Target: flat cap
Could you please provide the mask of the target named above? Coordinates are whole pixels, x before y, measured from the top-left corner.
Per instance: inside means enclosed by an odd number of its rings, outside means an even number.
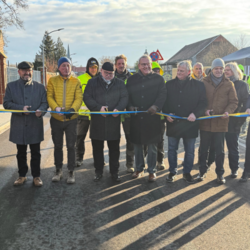
[[[33,64],[29,62],[25,61],[21,62],[18,64],[18,69],[26,69],[33,68]]]
[[[113,63],[107,62],[106,62],[102,65],[102,69],[104,70],[113,72],[114,71],[114,67]]]

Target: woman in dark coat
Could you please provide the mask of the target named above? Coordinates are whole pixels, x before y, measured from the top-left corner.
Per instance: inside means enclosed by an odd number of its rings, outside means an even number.
[[[236,178],[238,174],[239,162],[239,152],[238,143],[240,131],[242,126],[246,119],[245,117],[230,117],[228,127],[228,131],[225,136],[228,149],[229,153],[228,155],[229,161],[229,165],[232,173],[231,176],[232,178]],[[225,65],[225,76],[231,80],[234,84],[236,91],[238,99],[238,106],[234,113],[245,112],[247,100],[249,96],[249,88],[247,84],[242,80],[242,73],[238,66],[236,62],[231,62]]]

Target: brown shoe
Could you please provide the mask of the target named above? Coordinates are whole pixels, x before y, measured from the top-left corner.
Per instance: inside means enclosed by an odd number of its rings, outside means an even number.
[[[27,177],[18,177],[18,179],[14,182],[14,186],[16,186],[23,185],[25,181],[26,182],[27,181]]]
[[[144,175],[144,171],[137,171],[133,173],[132,178],[138,178],[143,176]]]
[[[39,178],[41,177],[37,177],[33,179],[33,181],[34,185],[39,187],[43,185],[43,183],[41,179]]]
[[[154,182],[156,179],[156,174],[154,173],[150,173],[149,176],[148,181],[150,182]]]

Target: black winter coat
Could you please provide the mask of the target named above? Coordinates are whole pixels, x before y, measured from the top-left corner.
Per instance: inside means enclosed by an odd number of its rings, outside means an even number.
[[[83,99],[86,105],[90,111],[100,111],[102,106],[108,106],[108,110],[112,111],[115,109],[122,111],[126,108],[128,101],[128,94],[125,85],[120,79],[114,78],[108,86],[104,80],[103,80],[101,75],[98,76],[89,80],[85,89]],[[112,115],[108,115],[104,117],[98,114],[91,114],[90,134],[90,138],[96,140],[116,140],[120,139],[120,116],[114,117]]]
[[[139,111],[147,111],[152,105],[156,105],[161,112],[161,110],[166,98],[166,92],[165,83],[163,77],[159,75],[154,73],[144,76],[140,73],[137,73],[128,78],[126,86],[129,94],[129,99],[128,108],[132,106],[137,107]],[[131,115],[130,131],[131,137],[131,142],[135,144],[151,144],[160,142],[162,137],[161,132],[161,117],[158,115],[151,115],[147,113],[142,113],[135,115]]]
[[[247,102],[249,95],[249,88],[248,84],[243,81],[239,80],[238,80],[234,82],[234,84],[236,91],[238,99],[238,106],[234,113],[236,113],[245,112],[247,108]],[[241,129],[241,127],[245,121],[246,119],[246,117],[230,117],[229,120],[228,128],[228,132],[233,133],[240,133]]]
[[[183,84],[179,83],[177,76],[175,79],[171,80],[166,83],[167,94],[166,97],[166,101],[163,108],[163,112],[169,114],[171,113],[181,117],[188,117],[192,112],[197,118],[204,115],[205,110],[207,102],[206,99],[206,92],[205,87],[203,82],[194,79],[189,76]],[[167,122],[167,136],[178,138],[194,138],[198,137],[199,121],[191,122],[186,120],[178,119],[174,119],[174,123]]]

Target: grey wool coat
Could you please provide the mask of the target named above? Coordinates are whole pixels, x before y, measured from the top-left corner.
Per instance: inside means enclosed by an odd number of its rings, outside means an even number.
[[[37,82],[33,81],[27,84],[21,79],[8,83],[7,86],[3,105],[5,109],[18,110],[23,110],[23,106],[31,106],[30,110],[37,110],[37,109],[45,111],[48,109],[48,105],[46,95],[46,91],[43,85]],[[9,140],[14,143],[22,145],[34,144],[39,143],[44,140],[43,120],[42,117],[37,118],[34,112],[26,116],[24,113],[12,113],[11,120],[10,135]],[[44,112],[42,116],[45,114]]]

